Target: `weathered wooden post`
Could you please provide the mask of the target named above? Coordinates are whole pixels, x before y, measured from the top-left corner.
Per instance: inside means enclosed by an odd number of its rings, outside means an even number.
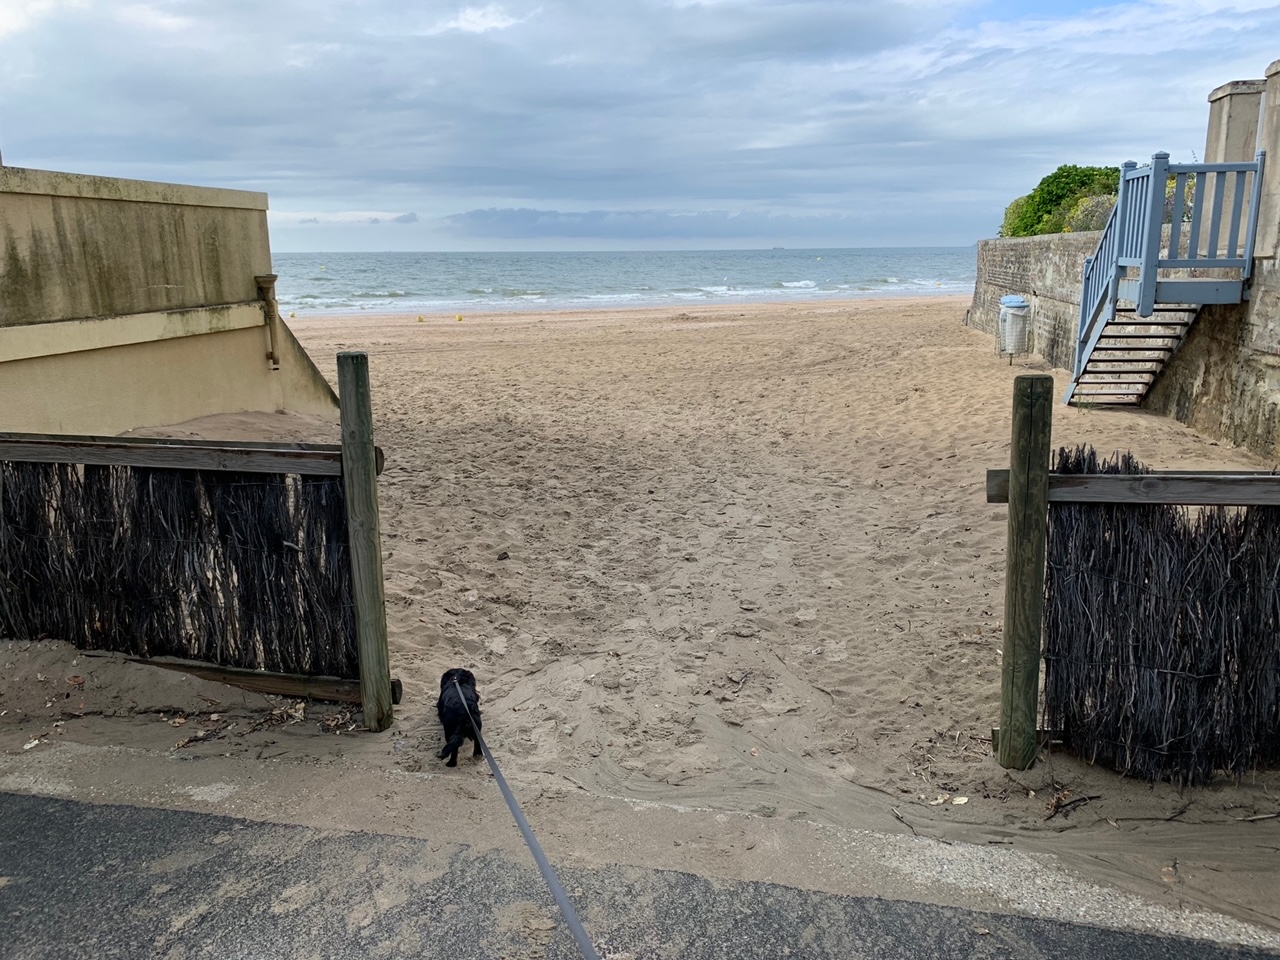
[[[388,656],[381,544],[376,481],[376,457],[374,444],[367,354],[362,352],[342,352],[337,357],[342,441],[342,472],[346,503],[349,546],[352,569],[362,706],[366,726],[375,733],[384,730],[392,723],[392,692]]]
[[[996,758],[1004,768],[1026,769],[1033,764],[1038,750],[1037,732],[1039,669],[1042,647],[1043,606],[1048,509],[1048,488],[1053,378],[1043,375],[1015,378],[1009,488],[1009,505],[1002,678],[1001,719]]]

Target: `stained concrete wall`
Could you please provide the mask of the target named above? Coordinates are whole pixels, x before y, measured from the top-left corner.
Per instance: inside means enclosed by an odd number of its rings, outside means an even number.
[[[335,394],[268,302],[260,299],[256,277],[272,273],[264,194],[0,167],[0,430],[60,433],[116,433],[139,427],[174,423],[218,413],[288,410],[329,415],[337,410]]]
[[[1101,235],[1099,231],[1020,238],[1005,238],[980,241],[978,248],[977,277],[969,324],[994,335],[998,330],[999,302],[1002,296],[1017,294],[1027,297],[1031,304],[1032,326],[1029,347],[1056,367],[1073,367],[1079,316],[1079,303],[1085,258],[1093,254]]]
[[[1267,456],[1280,455],[1280,63],[1280,59],[1268,66],[1264,93],[1257,80],[1227,85],[1243,105],[1235,134],[1228,131],[1223,140],[1236,152],[1221,159],[1240,159],[1242,154],[1249,156],[1248,131],[1254,130],[1256,147],[1266,150],[1268,160],[1264,178],[1249,300],[1242,304],[1202,308],[1185,341],[1150,392],[1144,406],[1152,411],[1172,416],[1215,437],[1224,438]],[[1256,118],[1250,118],[1248,108],[1251,103],[1262,110]]]
[[[1266,149],[1267,157],[1249,299],[1242,304],[1202,307],[1183,345],[1166,366],[1145,399],[1143,408],[1181,420],[1201,431],[1251,449],[1265,456],[1280,456],[1280,59],[1268,66],[1266,81],[1233,81],[1212,92],[1205,154],[1207,162],[1252,159],[1257,148]],[[1099,233],[988,240],[979,243],[978,276],[969,323],[994,334],[997,329],[999,297],[1009,293],[1026,294],[1034,306],[1031,348],[1056,367],[1072,368],[1084,261],[1094,250]]]

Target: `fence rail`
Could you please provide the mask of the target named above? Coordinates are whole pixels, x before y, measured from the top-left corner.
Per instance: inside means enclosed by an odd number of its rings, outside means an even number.
[[[113,437],[35,434],[0,432],[0,461],[215,470],[262,473],[286,473],[317,476],[341,476],[342,450],[341,444],[202,440],[178,438]],[[376,468],[380,474],[385,462],[381,449],[376,449]]]
[[[1048,502],[1053,503],[1113,503],[1218,506],[1280,506],[1280,475],[1264,472],[1206,472],[1169,471],[1156,473],[1128,475],[1106,474],[1067,474],[1051,472],[1048,479]],[[1009,470],[994,469],[987,472],[987,503],[1009,503]]]

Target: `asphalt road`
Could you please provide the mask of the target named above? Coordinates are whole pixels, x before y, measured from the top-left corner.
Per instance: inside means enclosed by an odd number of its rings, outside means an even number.
[[[532,861],[437,841],[364,833],[338,833],[167,810],[90,804],[0,792],[0,956],[6,960],[96,960],[286,958],[404,958],[554,960],[580,956]],[[613,866],[597,869],[559,869],[603,959],[628,960],[647,958],[841,958],[1122,958],[1132,960],[1276,957],[1280,954],[1028,918],[870,898],[845,897],[761,883],[712,880],[686,873]]]

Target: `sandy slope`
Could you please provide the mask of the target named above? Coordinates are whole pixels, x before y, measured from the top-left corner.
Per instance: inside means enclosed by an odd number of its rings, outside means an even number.
[[[405,681],[394,752],[373,738],[344,741],[343,749],[364,764],[434,770],[438,732],[432,706],[441,670],[465,664],[479,675],[491,743],[519,790],[539,796],[587,794],[896,831],[1053,851],[1086,872],[1170,902],[1202,903],[1280,927],[1275,890],[1279,822],[1234,819],[1277,811],[1277,774],[1187,794],[1128,781],[1056,754],[1026,773],[1011,777],[993,761],[987,741],[998,712],[1005,512],[984,502],[985,469],[1006,465],[1012,378],[1041,364],[997,359],[991,338],[962,326],[966,301],[897,299],[848,303],[502,316],[305,318],[290,323],[323,371],[332,376],[336,351],[361,348],[370,354],[378,441],[388,456],[380,490],[393,673]],[[1054,442],[1130,450],[1155,468],[1270,467],[1164,419],[1129,411],[1080,411],[1056,408]],[[172,432],[334,440],[336,427],[313,418],[217,418]],[[1049,801],[1062,790],[1097,798],[1046,821]],[[290,750],[323,756],[327,741],[318,733]],[[732,861],[710,855],[704,869],[737,874]]]

